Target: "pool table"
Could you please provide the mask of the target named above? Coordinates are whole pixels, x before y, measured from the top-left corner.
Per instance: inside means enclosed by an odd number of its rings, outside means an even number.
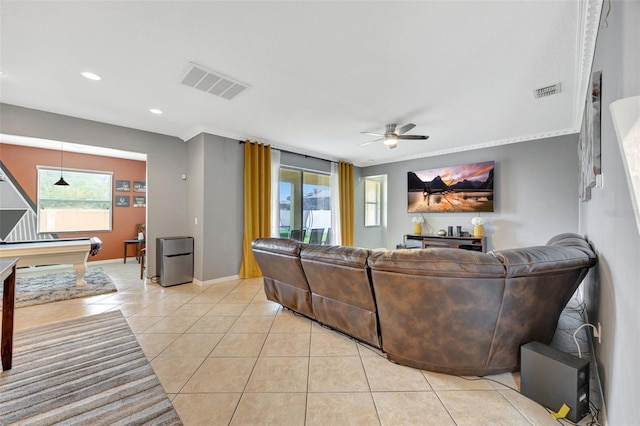
[[[76,286],[82,286],[86,284],[83,278],[87,268],[86,262],[89,255],[95,256],[102,247],[102,243],[100,239],[96,237],[90,238],[77,238],[42,240],[11,242],[0,242],[0,258],[18,258],[17,267],[43,265],[72,264],[76,272]]]

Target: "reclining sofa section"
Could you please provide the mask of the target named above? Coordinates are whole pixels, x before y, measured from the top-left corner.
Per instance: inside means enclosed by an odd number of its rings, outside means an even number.
[[[551,239],[546,246],[540,246],[483,253],[458,249],[434,248],[372,252],[366,249],[335,246],[313,246],[285,239],[258,239],[253,242],[253,251],[264,276],[264,288],[268,299],[381,349],[392,362],[417,368],[449,374],[481,376],[519,370],[519,346],[530,341],[550,343],[563,309],[591,267],[596,264],[596,255],[587,241],[577,234],[561,234]]]

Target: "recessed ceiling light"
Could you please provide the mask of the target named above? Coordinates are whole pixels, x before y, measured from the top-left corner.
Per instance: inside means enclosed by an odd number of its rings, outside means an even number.
[[[163,111],[160,110],[155,108],[153,108],[149,109],[150,112],[154,114],[161,115],[159,114],[163,114]]]
[[[86,78],[92,80],[97,81],[101,80],[101,77],[96,74],[89,72],[82,72],[81,75]]]

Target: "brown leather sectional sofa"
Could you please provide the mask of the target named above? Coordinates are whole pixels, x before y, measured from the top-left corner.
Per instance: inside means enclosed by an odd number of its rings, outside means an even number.
[[[392,250],[376,252],[361,248],[337,246],[314,246],[287,239],[267,238],[253,241],[253,252],[264,275],[264,288],[268,299],[382,350],[390,361],[417,368],[451,374],[479,376],[519,370],[519,346],[530,341],[551,342],[560,314],[588,271],[597,261],[594,250],[584,238],[575,234],[562,234],[553,238],[544,246],[494,251],[489,253],[443,248]]]

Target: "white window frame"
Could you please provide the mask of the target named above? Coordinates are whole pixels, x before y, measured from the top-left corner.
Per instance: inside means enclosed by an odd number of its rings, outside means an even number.
[[[69,233],[103,231],[108,232],[112,230],[113,216],[113,172],[109,171],[88,170],[78,169],[63,169],[47,166],[36,166],[37,172],[37,227],[38,233],[50,234],[53,233]],[[48,227],[42,227],[41,213],[43,209],[42,205],[46,203],[47,199],[43,198],[41,192],[43,188],[52,186],[60,177],[60,175],[64,176],[65,181],[69,182],[69,186],[60,186],[60,196],[49,200],[64,200],[81,207],[94,203],[97,204],[108,204],[108,222],[105,227],[95,226],[88,226],[70,229],[57,226],[53,223]],[[80,183],[83,178],[90,174],[97,175],[102,175],[109,181],[105,183],[105,190],[108,183],[108,198],[91,200],[87,199],[66,199],[62,196],[65,190],[72,188]],[[56,209],[58,214],[64,212],[64,208]],[[76,223],[82,223],[81,220]]]
[[[382,184],[378,177],[365,177],[364,192],[365,190],[364,199],[364,227],[381,227]],[[370,209],[373,211],[373,217],[370,217],[369,213]]]

